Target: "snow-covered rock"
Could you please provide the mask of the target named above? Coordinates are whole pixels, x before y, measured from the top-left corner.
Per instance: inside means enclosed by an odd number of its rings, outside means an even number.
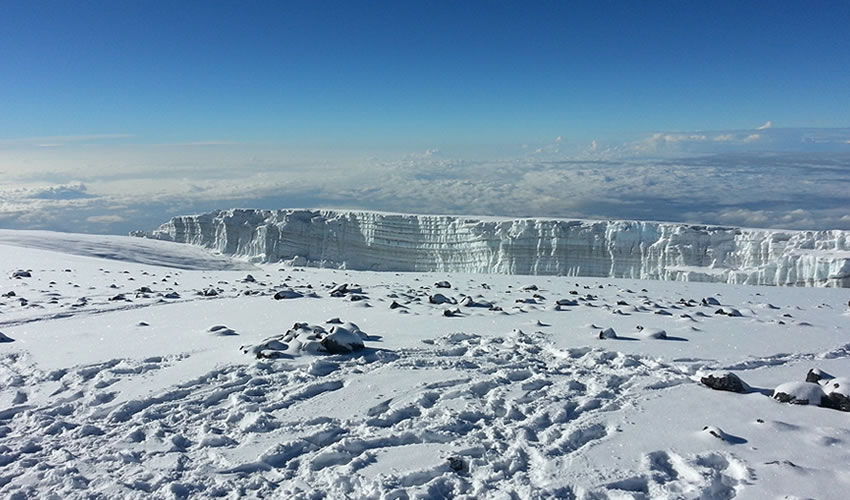
[[[850,378],[840,377],[829,379],[824,381],[822,386],[826,395],[821,405],[846,412],[850,412]]]
[[[635,221],[599,221],[552,219],[482,219],[458,216],[427,216],[319,210],[258,210],[234,209],[198,215],[176,217],[152,232],[133,234],[203,246],[226,254],[270,262],[299,260],[300,264],[363,270],[464,272],[588,276],[779,285],[850,287],[850,232],[838,230],[822,231],[787,231]]]
[[[616,339],[617,335],[614,329],[610,327],[600,331],[598,335],[599,339]]]
[[[823,389],[817,383],[803,382],[788,382],[778,386],[774,389],[772,397],[781,402],[806,405],[821,405],[821,402],[825,395]]]
[[[321,344],[329,354],[338,354],[352,352],[363,348],[364,344],[358,328],[358,330],[354,330],[347,328],[343,325],[333,327],[330,334],[326,336],[321,340]]]
[[[729,372],[720,372],[716,373],[708,374],[700,379],[700,382],[708,387],[716,390],[742,393],[750,391],[750,386],[733,373]]]

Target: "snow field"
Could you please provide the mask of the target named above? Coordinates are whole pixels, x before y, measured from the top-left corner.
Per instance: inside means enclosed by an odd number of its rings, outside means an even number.
[[[840,378],[850,376],[847,295],[845,290],[774,288],[615,279],[421,273],[377,273],[234,263],[180,256],[180,269],[165,267],[173,246],[151,240],[145,262],[124,246],[122,260],[104,260],[64,234],[52,247],[72,246],[79,255],[34,249],[24,237],[0,248],[0,331],[9,341],[0,344],[0,493],[8,498],[261,498],[704,498],[843,497],[850,480],[844,464],[850,463],[848,413],[816,406],[781,403],[770,396],[781,384],[804,382],[811,367]],[[743,394],[711,390],[698,381],[707,373],[735,372],[749,387]],[[347,345],[364,344],[349,354],[330,354],[320,341],[336,330]],[[30,270],[31,277],[12,277],[17,270]]]

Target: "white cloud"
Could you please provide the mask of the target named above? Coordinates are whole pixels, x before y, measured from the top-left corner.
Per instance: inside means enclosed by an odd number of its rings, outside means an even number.
[[[126,221],[126,218],[116,215],[100,215],[96,216],[88,216],[85,221],[98,224],[109,224]]]
[[[761,139],[763,135],[759,134],[750,134],[743,139],[743,142],[748,143],[757,141]]]
[[[772,128],[772,121],[769,120],[762,125],[756,128],[756,130],[766,130]]]

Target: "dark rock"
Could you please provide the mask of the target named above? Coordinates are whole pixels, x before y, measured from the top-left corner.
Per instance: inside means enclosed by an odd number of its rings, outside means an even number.
[[[720,303],[716,298],[712,297],[706,297],[701,300],[701,304],[704,306],[718,306],[721,304]]]
[[[344,354],[363,349],[364,345],[361,337],[358,333],[342,327],[335,327],[331,330],[331,334],[324,337],[320,342],[323,348],[330,354]]]
[[[469,466],[466,460],[461,457],[457,456],[452,456],[448,458],[448,462],[449,468],[453,471],[457,473],[469,473]]]
[[[451,286],[450,282],[443,280],[445,281],[440,281],[434,284],[436,285],[433,285],[437,288],[451,288]]]
[[[608,329],[601,330],[598,335],[599,340],[600,339],[616,339],[617,337],[615,330],[612,328],[606,328]]]
[[[303,297],[303,294],[290,289],[279,290],[273,297],[276,300],[292,299],[299,298]]]
[[[749,391],[750,387],[736,375],[732,373],[726,373],[719,376],[709,375],[700,379],[700,382],[704,385],[712,389],[731,392],[742,393]]]
[[[30,271],[28,270],[18,270],[14,272],[13,272],[11,276],[13,278],[31,278],[32,276]]]
[[[448,317],[454,317],[458,316],[462,313],[459,309],[455,308],[453,309],[447,309],[443,311],[443,316]]]
[[[821,386],[815,383],[797,382],[791,382],[782,384],[775,389],[772,394],[773,398],[780,402],[801,405],[821,405],[826,396]]]
[[[442,294],[437,293],[429,297],[429,302],[433,304],[437,304],[437,305],[446,303],[451,304],[456,304],[456,299],[451,299],[447,297]]]
[[[817,368],[813,368],[808,371],[805,381],[812,383],[818,383],[822,380],[831,379],[835,378],[833,376],[826,373]]]
[[[835,392],[831,392],[824,397],[821,402],[821,406],[846,412],[850,412],[850,398],[842,394]]]
[[[348,283],[343,283],[336,286],[330,290],[330,297],[343,297],[348,291]]]

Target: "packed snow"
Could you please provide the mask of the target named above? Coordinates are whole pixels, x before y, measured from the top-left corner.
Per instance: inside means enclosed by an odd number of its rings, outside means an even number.
[[[4,498],[359,498],[390,499],[425,498],[798,498],[843,499],[850,484],[850,399],[850,315],[848,291],[836,288],[805,289],[614,278],[420,272],[399,273],[310,268],[270,263],[247,264],[188,245],[130,238],[1,231],[0,256],[0,495]]]
[[[774,285],[850,287],[850,231],[784,231],[637,221],[599,221],[552,219],[485,219],[455,216],[433,216],[318,210],[233,210],[174,218],[154,231],[133,233],[142,236],[203,246],[220,252],[266,262],[288,261],[290,265],[388,271],[423,271],[612,277]]]

